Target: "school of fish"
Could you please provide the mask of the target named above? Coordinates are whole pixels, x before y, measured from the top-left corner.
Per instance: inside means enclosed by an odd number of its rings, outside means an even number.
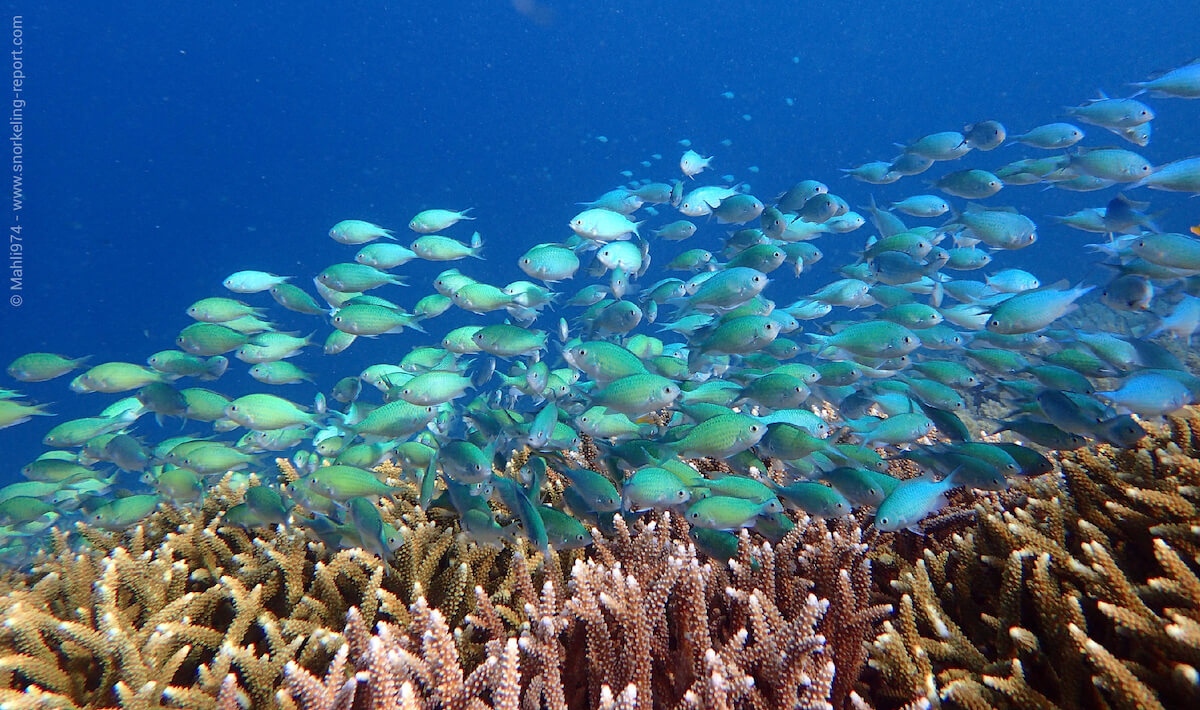
[[[27,560],[51,525],[66,529],[77,520],[113,530],[135,525],[165,501],[193,506],[229,471],[242,485],[252,472],[261,479],[225,517],[235,525],[301,525],[333,547],[362,547],[386,558],[401,540],[375,503],[402,488],[371,469],[390,460],[419,491],[421,504],[455,510],[464,532],[484,544],[524,537],[543,550],[587,546],[592,526],[610,530],[614,516],[674,509],[690,523],[698,546],[728,560],[744,527],[777,541],[792,524],[787,509],[833,518],[867,506],[881,531],[916,530],[956,486],[992,491],[1054,468],[1044,451],[1076,449],[1094,441],[1129,447],[1145,433],[1140,422],[1200,401],[1200,379],[1188,369],[1191,338],[1200,325],[1200,235],[1159,231],[1149,189],[1200,195],[1200,155],[1155,165],[1136,151],[1149,144],[1155,111],[1143,98],[1200,99],[1200,59],[1134,85],[1138,92],[1127,98],[1100,97],[1066,109],[1060,119],[1012,134],[994,119],[927,135],[903,146],[895,156],[842,171],[867,185],[895,184],[949,162],[951,168],[885,208],[872,197],[859,213],[821,181],[802,178],[780,194],[757,196],[731,176],[706,183],[719,159],[688,148],[667,180],[636,179],[598,196],[560,227],[563,238],[525,249],[516,264],[529,280],[489,284],[484,238],[447,236],[486,219],[467,210],[424,209],[406,225],[414,237],[357,218],[337,222],[327,236],[357,251],[319,271],[311,281],[259,271],[239,271],[223,279],[224,293],[196,300],[174,345],[137,362],[99,362],[48,353],[28,353],[7,366],[9,377],[26,384],[75,374],[71,392],[120,394],[95,416],[57,423],[43,438],[48,450],[19,470],[25,480],[0,488],[0,557]],[[1004,265],[1006,252],[1032,247],[1038,238],[1036,217],[997,203],[1035,188],[1097,193],[1097,206],[1051,219],[1099,236],[1090,249],[1106,267],[1104,282],[1069,285]],[[296,355],[330,368],[356,340],[402,334],[407,351],[399,362],[373,364],[314,397],[289,395],[312,387],[313,375],[291,361]],[[22,424],[51,412],[10,389],[0,390],[0,428]],[[235,398],[214,389],[233,361],[243,362],[262,390]],[[269,317],[277,307],[309,318],[325,340],[278,330]],[[856,260],[821,272],[820,238],[856,245]],[[402,267],[411,261],[456,262],[428,284],[410,281]],[[274,482],[275,457],[289,457],[301,477],[285,487]],[[472,314],[472,325],[440,329],[438,318],[453,308]],[[1086,303],[1110,313],[1102,325],[1070,315]],[[894,460],[905,460],[925,473],[904,481],[889,474]],[[561,506],[546,504],[551,476],[563,489]],[[770,299],[782,291],[808,294],[787,304]],[[994,150],[1025,155],[1005,163]]]

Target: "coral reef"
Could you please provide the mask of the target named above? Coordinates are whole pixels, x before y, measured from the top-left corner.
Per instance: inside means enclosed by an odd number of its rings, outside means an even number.
[[[952,510],[929,522],[930,534],[916,549],[906,549],[899,537],[874,551],[877,573],[891,585],[897,611],[873,645],[870,662],[876,695],[904,701],[921,693],[935,706],[974,708],[1148,708],[1193,707],[1200,703],[1200,531],[1200,418],[1192,407],[1157,428],[1134,449],[1123,450],[1102,446],[1057,455],[1062,473],[1020,483],[1013,491]]]
[[[668,515],[632,534],[619,523],[615,541],[596,540],[594,559],[575,561],[568,584],[550,574],[537,592],[523,557],[516,558],[517,596],[504,605],[477,586],[475,611],[467,618],[473,630],[485,639],[486,660],[468,674],[458,653],[463,638],[450,633],[441,615],[419,599],[410,610],[416,624],[403,630],[382,623],[376,636],[368,640],[357,613],[352,613],[344,633],[357,664],[353,674],[344,664],[321,680],[296,666],[289,667],[282,705],[308,709],[351,708],[357,694],[367,693],[372,707],[438,707],[549,707],[821,708],[846,706],[876,623],[889,609],[868,604],[869,566],[859,527],[843,524],[832,531],[812,520],[794,530],[775,548],[743,538],[741,555],[726,569],[700,562],[693,546],[682,543]]]
[[[409,621],[408,607],[418,589],[436,589],[445,614],[459,621],[471,586],[492,574],[497,552],[457,539],[453,530],[425,520],[419,508],[387,509],[388,518],[399,522],[404,541],[390,565],[359,549],[329,551],[298,528],[244,528],[223,524],[221,513],[242,498],[225,480],[210,494],[202,509],[189,511],[165,507],[131,530],[118,535],[80,524],[77,531],[84,544],[71,545],[63,532],[54,534],[52,551],[25,573],[9,572],[0,599],[0,687],[0,702],[7,708],[89,707],[151,708],[155,707],[214,708],[228,676],[234,673],[242,702],[269,708],[285,666],[290,662],[316,667],[328,665],[336,649],[329,631],[342,628],[347,610],[355,606],[369,625],[381,616],[403,624]]]
[[[226,478],[196,511],[165,507],[132,529],[112,533],[81,524],[73,534],[54,533],[50,552],[26,570],[8,570],[0,580],[0,708],[276,708],[304,710],[375,708],[868,708],[1164,708],[1196,706],[1200,696],[1200,414],[1191,407],[1157,426],[1134,448],[1093,447],[1056,455],[1057,471],[998,493],[956,492],[951,507],[924,522],[926,535],[876,533],[861,516],[829,521],[798,517],[794,528],[775,544],[742,534],[732,561],[723,565],[699,552],[681,518],[645,516],[629,527],[618,516],[610,538],[594,530],[591,548],[543,555],[528,546],[482,547],[459,534],[451,516],[415,507],[415,490],[381,502],[383,517],[400,531],[402,542],[389,563],[359,549],[331,550],[297,526],[247,529],[224,522],[223,513],[244,497]]]
[[[742,536],[738,556],[726,567],[697,554],[682,520],[667,515],[629,528],[619,521],[614,540],[595,535],[593,547],[543,557],[532,550],[478,546],[401,498],[383,511],[405,537],[390,565],[358,549],[332,551],[309,539],[300,528],[245,529],[223,523],[221,512],[242,499],[225,481],[197,512],[165,508],[137,527],[119,534],[78,525],[79,545],[58,532],[48,555],[27,572],[9,574],[0,607],[6,623],[0,629],[0,699],[4,708],[199,708],[350,707],[353,696],[373,707],[752,707],[838,707],[866,705],[853,691],[867,648],[888,608],[872,604],[868,533],[853,520],[826,523],[805,518],[776,546]]]

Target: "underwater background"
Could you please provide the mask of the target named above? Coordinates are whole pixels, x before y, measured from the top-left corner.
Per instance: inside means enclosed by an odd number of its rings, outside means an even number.
[[[853,205],[920,192],[925,175],[878,187],[841,179],[836,169],[894,155],[896,143],[986,118],[999,120],[1013,132],[1061,118],[1061,110],[1097,94],[1128,95],[1126,84],[1199,55],[1194,2],[855,2],[817,3],[461,1],[434,3],[287,3],[14,3],[24,22],[26,88],[24,305],[3,307],[0,363],[38,350],[135,362],[172,344],[191,301],[220,293],[224,276],[247,267],[302,277],[295,283],[310,290],[309,276],[350,253],[325,235],[332,223],[350,217],[401,228],[421,208],[474,206],[488,261],[471,272],[496,284],[520,277],[514,258],[534,243],[563,239],[577,205],[623,182],[620,170],[661,181],[675,178],[681,138],[715,159],[713,174],[732,174],[760,196],[775,195],[803,177],[821,178]],[[1028,268],[1047,282],[1085,278],[1098,256],[1062,260],[1093,237],[1044,220],[1109,199],[1032,187],[1014,188],[989,202],[1017,205],[1038,222],[1042,238],[1034,248],[1005,254],[1004,266]],[[97,413],[113,395],[69,395],[62,381],[23,385],[32,400],[52,403],[56,417],[2,430],[3,484],[19,479],[18,468],[42,450],[40,439],[54,422]],[[364,341],[335,358],[309,352],[296,359],[326,392],[337,377],[389,360],[469,320],[453,308],[426,338],[417,332]],[[1158,101],[1155,138],[1142,152],[1155,165],[1197,152],[1200,126],[1190,102]],[[1154,209],[1169,209],[1159,228],[1187,233],[1200,205],[1175,193],[1153,193]],[[442,264],[416,261],[403,268],[413,284],[402,297],[415,303]],[[844,263],[862,241],[862,232],[820,240],[828,263]],[[221,382],[230,396],[262,389],[236,361]],[[795,294],[812,292],[830,279],[819,271],[796,280]],[[1004,146],[986,164],[1016,159],[1021,149]],[[771,290],[777,300],[792,296],[782,277]],[[299,316],[281,328],[311,329],[312,320]],[[639,165],[655,152],[664,156],[647,169]]]
[[[1192,2],[569,2],[565,1],[93,3],[12,3],[14,173],[9,254],[0,335],[0,710],[323,710],[711,709],[1200,708],[1200,376],[1200,98],[1200,22]],[[394,275],[362,265],[392,254]],[[248,326],[231,311],[257,313],[272,322]],[[683,214],[696,235],[662,228]],[[1058,136],[1035,147],[1037,125]]]

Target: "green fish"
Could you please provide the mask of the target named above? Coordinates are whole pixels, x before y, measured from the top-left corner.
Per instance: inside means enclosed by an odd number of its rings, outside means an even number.
[[[43,516],[51,513],[58,514],[58,507],[45,502],[38,498],[26,496],[16,496],[0,502],[0,523],[7,525],[15,525],[34,521]]]
[[[188,326],[182,330],[176,340],[176,344],[183,350],[194,355],[206,357],[222,355],[240,348],[250,341],[248,336],[221,324],[199,322]]]
[[[530,354],[543,350],[547,341],[547,334],[543,331],[531,330],[507,324],[484,326],[473,334],[472,340],[483,351],[496,356],[507,358]]]
[[[343,220],[334,225],[329,231],[329,236],[336,241],[343,244],[352,245],[364,244],[381,238],[394,239],[392,231],[375,224],[361,220]]]
[[[90,512],[85,518],[88,523],[107,530],[121,530],[132,526],[147,517],[157,508],[160,498],[155,494],[143,494],[123,497],[111,501]]]
[[[693,503],[685,513],[685,518],[692,526],[713,530],[733,530],[750,527],[755,524],[757,518],[765,512],[764,504],[740,498],[724,496],[712,496]]]
[[[334,327],[339,331],[356,336],[374,336],[385,334],[402,332],[405,328],[413,328],[417,317],[399,310],[374,304],[362,303],[343,307],[337,310],[331,320]]]
[[[196,472],[181,468],[165,468],[155,477],[154,486],[162,496],[177,503],[186,503],[199,501],[203,494],[205,488],[203,480]]]
[[[311,375],[292,363],[285,361],[274,361],[257,364],[250,368],[249,373],[252,377],[262,383],[271,385],[294,384],[302,382],[314,382]]]
[[[423,429],[434,417],[434,407],[415,405],[401,399],[383,405],[375,409],[349,428],[360,435],[368,435],[384,439],[405,438]]]
[[[9,365],[6,371],[11,377],[24,382],[42,382],[57,378],[80,367],[88,360],[89,356],[74,359],[51,353],[28,353],[17,358]]]
[[[302,426],[315,426],[316,422],[313,416],[298,405],[288,400],[272,395],[262,393],[246,395],[234,400],[225,407],[225,415],[231,420],[242,426],[259,431],[279,429]]]
[[[445,229],[463,220],[475,220],[467,214],[474,208],[468,208],[461,211],[457,211],[441,209],[429,209],[421,211],[411,219],[408,225],[411,230],[425,235]]]
[[[189,316],[198,321],[210,323],[221,323],[249,315],[261,317],[266,314],[263,309],[253,307],[241,301],[222,297],[209,297],[195,302],[186,311]]]
[[[662,376],[646,373],[625,376],[616,380],[593,395],[593,402],[610,410],[632,416],[645,415],[671,406],[680,393],[679,386]]]
[[[895,531],[906,529],[919,532],[918,524],[929,515],[941,509],[946,503],[946,494],[953,488],[961,484],[957,482],[954,473],[939,481],[930,472],[918,478],[906,480],[897,485],[878,506],[874,524],[880,531]]]
[[[556,550],[580,549],[589,546],[592,542],[592,538],[583,524],[568,514],[558,509],[543,505],[535,507],[543,522],[549,543]]]
[[[0,399],[0,429],[6,428],[30,421],[33,416],[54,416],[42,408],[48,405],[27,405],[8,399]],[[48,442],[44,442],[48,445],[55,445]]]
[[[986,326],[989,331],[1004,334],[1030,333],[1043,329],[1075,308],[1074,302],[1094,288],[1094,286],[1080,286],[1073,288],[1064,288],[1065,282],[1052,286],[1018,293],[999,304],[988,319]]]
[[[147,363],[155,370],[166,375],[181,376],[191,376],[206,380],[218,379],[228,367],[229,360],[221,356],[216,356],[204,358],[185,352],[174,350],[165,350],[156,353],[147,359]]]
[[[430,261],[453,261],[468,257],[484,260],[482,253],[483,243],[477,231],[473,236],[469,246],[451,238],[438,235],[428,235],[417,238],[410,246],[411,250],[421,258]]]
[[[817,344],[823,357],[834,355],[839,349],[858,355],[867,357],[888,358],[901,356],[913,351],[921,345],[921,341],[913,332],[901,325],[888,321],[864,321],[851,324],[831,336],[808,334]]]
[[[856,467],[839,467],[822,475],[822,479],[826,481],[849,502],[856,506],[878,506],[901,481],[887,474]]]
[[[622,509],[631,512],[641,512],[649,510],[662,510],[681,505],[689,501],[691,495],[688,489],[676,474],[663,468],[651,466],[639,469],[622,486]]]
[[[774,491],[782,503],[791,509],[805,512],[816,517],[827,518],[843,517],[851,512],[851,504],[838,490],[820,483],[806,481],[802,481],[785,486],[776,487]]]
[[[67,421],[52,428],[42,440],[45,445],[59,448],[65,448],[82,445],[90,439],[100,435],[121,430],[133,422],[136,417],[132,416],[111,417],[103,417],[83,418]],[[39,410],[33,413],[43,414]]]
[[[348,509],[347,518],[363,548],[373,552],[385,561],[391,557],[391,551],[384,537],[384,530],[382,518],[378,508],[374,503],[364,497],[355,497],[345,502]]]
[[[305,480],[306,484],[319,494],[334,500],[343,501],[362,496],[384,496],[391,495],[402,489],[384,483],[371,471],[350,466],[336,464],[330,466],[319,468]]]
[[[766,425],[751,417],[735,413],[730,413],[717,416],[702,422],[691,428],[683,438],[673,444],[677,455],[687,458],[708,456],[719,459],[723,459],[746,450],[758,443],[768,430]]]
[[[571,486],[586,504],[588,512],[603,513],[611,513],[620,509],[622,498],[611,481],[603,475],[587,469],[580,469],[565,467],[560,472],[571,481]]]
[[[318,304],[306,291],[290,284],[282,283],[274,286],[269,289],[270,294],[275,301],[288,310],[299,313],[310,315],[323,315],[327,313],[327,309]]]
[[[395,268],[409,262],[417,257],[416,253],[402,245],[389,243],[373,243],[365,246],[356,253],[355,258],[356,262],[384,270]]]

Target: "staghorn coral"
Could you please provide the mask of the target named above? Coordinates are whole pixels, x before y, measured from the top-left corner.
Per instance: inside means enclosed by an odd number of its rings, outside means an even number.
[[[613,541],[595,535],[594,548],[543,556],[525,547],[479,547],[413,504],[415,493],[380,503],[384,517],[401,531],[402,543],[388,564],[358,549],[334,551],[308,537],[301,526],[245,529],[223,523],[223,512],[243,499],[228,477],[212,490],[199,511],[164,507],[132,529],[114,533],[80,524],[72,536],[56,531],[50,551],[25,572],[8,574],[0,601],[0,706],[7,708],[204,708],[347,707],[352,694],[376,707],[514,707],[522,703],[554,707],[823,707],[866,706],[852,691],[876,625],[888,609],[870,604],[869,535],[852,520],[828,524],[806,519],[776,547],[742,538],[740,556],[727,567],[710,563],[695,551],[682,520],[668,516],[630,530],[620,521]],[[372,673],[380,676],[369,697],[355,687]]]
[[[408,624],[410,603],[422,589],[434,589],[456,624],[466,612],[467,593],[477,580],[495,577],[496,554],[463,540],[450,528],[428,521],[420,510],[402,502],[384,512],[400,529],[404,541],[392,565],[356,548],[332,552],[297,528],[257,528],[252,532],[223,523],[221,513],[241,498],[226,479],[214,490],[201,510],[184,511],[166,506],[133,529],[118,534],[80,525],[76,530],[82,543],[73,545],[62,531],[54,534],[51,550],[24,575],[9,575],[0,598],[0,700],[7,707],[215,708],[230,702],[231,692],[255,707],[270,707],[285,666],[290,662],[316,667],[327,665],[336,650],[335,638],[349,608],[356,606],[371,625],[378,617]]]
[[[744,534],[739,556],[727,570],[701,561],[692,545],[684,542],[685,526],[667,515],[632,532],[618,519],[615,540],[596,538],[593,558],[574,560],[568,582],[552,564],[543,569],[540,589],[524,556],[514,557],[512,595],[475,590],[476,608],[468,618],[472,632],[452,635],[442,616],[421,598],[409,609],[413,624],[402,629],[382,622],[373,638],[366,639],[360,613],[351,610],[343,635],[351,651],[340,653],[323,679],[293,664],[286,669],[287,683],[279,698],[281,706],[317,710],[350,709],[369,697],[369,707],[488,708],[528,707],[689,708],[818,708],[868,705],[851,691],[875,624],[889,609],[868,604],[870,568],[860,527],[846,521],[832,527],[806,519],[774,549],[769,543],[753,544]],[[482,641],[485,659],[468,671],[459,650]]]
[[[628,528],[617,518],[614,538],[595,537],[593,548],[543,556],[527,546],[480,547],[457,534],[451,517],[414,506],[415,490],[381,503],[383,517],[399,529],[403,542],[388,565],[358,549],[334,551],[295,528],[245,530],[222,522],[222,512],[242,498],[225,480],[196,512],[166,507],[133,529],[116,534],[81,525],[73,539],[56,533],[51,552],[25,573],[10,572],[1,581],[0,702],[4,708],[269,708],[750,707],[1036,707],[1040,708],[1175,707],[1196,704],[1200,645],[1200,415],[1188,409],[1129,451],[1102,446],[1059,455],[1060,472],[982,497],[956,492],[953,506],[924,523],[928,536],[879,535],[856,519],[824,522],[804,519],[776,545],[742,537],[738,556],[725,566],[698,554],[681,520],[667,516]],[[562,487],[551,471],[550,497]]]
[[[935,706],[978,708],[1158,708],[1195,706],[1200,700],[1200,514],[1200,413],[1191,408],[1174,416],[1130,450],[1101,446],[1058,455],[1061,473],[1022,483],[1009,493],[981,500],[972,511],[950,510],[917,550],[898,544],[876,550],[877,569],[890,577],[897,613],[885,624],[870,653],[875,695],[905,700],[920,692]]]

